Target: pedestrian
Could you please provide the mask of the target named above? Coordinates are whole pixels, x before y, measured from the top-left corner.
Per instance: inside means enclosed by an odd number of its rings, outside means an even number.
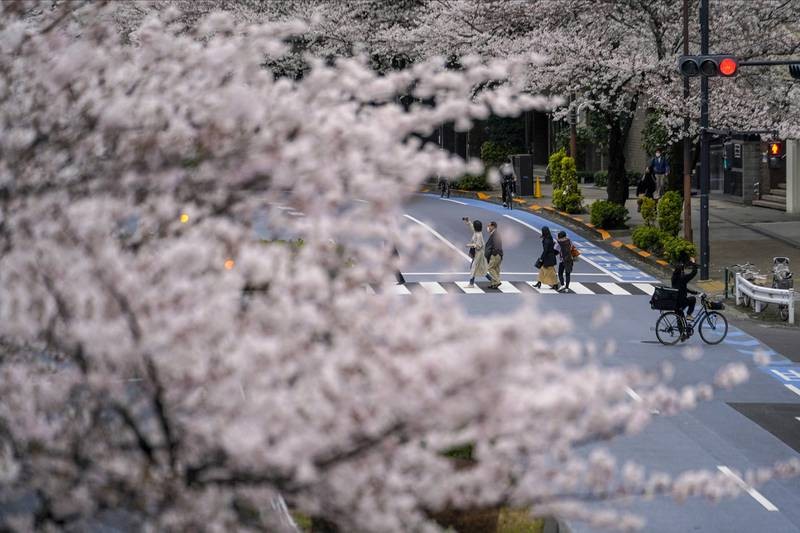
[[[696,304],[696,300],[695,296],[689,296],[689,293],[694,294],[698,292],[688,288],[688,283],[696,276],[698,268],[693,259],[683,254],[679,259],[673,272],[671,280],[671,287],[678,290],[677,304],[676,313],[683,315],[684,309],[688,307],[686,315],[686,320],[693,320],[693,314]],[[690,272],[686,272],[686,267],[690,267]],[[684,336],[682,331],[682,337]]]
[[[543,283],[549,286],[554,290],[558,290],[558,281],[555,269],[556,261],[555,244],[550,231],[549,227],[543,225],[541,238],[543,247],[542,252],[535,265],[539,269],[537,282],[534,286],[539,289]]]
[[[651,161],[649,166],[652,167],[656,180],[656,188],[659,199],[662,197],[665,192],[667,181],[667,176],[670,171],[670,166],[666,158],[662,154],[661,149],[656,149],[655,156]]]
[[[488,262],[488,276],[490,281],[489,288],[495,289],[499,287],[501,283],[500,278],[500,268],[503,257],[503,251],[501,238],[497,230],[497,222],[491,221],[487,227],[489,235],[485,247],[485,256]]]
[[[470,255],[472,259],[470,273],[470,280],[468,285],[469,289],[474,287],[474,281],[476,277],[486,276],[488,270],[486,258],[484,254],[485,245],[482,233],[482,223],[478,220],[472,221],[467,217],[461,218],[473,232],[471,240],[466,246],[470,251]]]
[[[398,268],[395,272],[396,280],[397,284],[404,284],[407,282],[406,281],[402,273]],[[392,256],[398,258],[398,263],[399,261],[399,252],[396,246],[393,246]]]
[[[574,266],[573,245],[571,241],[567,236],[565,231],[561,230],[557,236],[557,241],[555,246],[557,254],[558,266],[558,276],[560,287],[558,292],[569,292],[570,277]]]
[[[648,165],[644,172],[642,178],[637,186],[637,211],[641,212],[641,206],[645,197],[653,199],[657,187],[652,166]]]
[[[438,180],[438,184],[440,189],[440,198],[446,197],[449,198],[450,196],[450,186],[448,178],[443,176],[439,176]]]
[[[513,209],[513,197],[515,193],[516,184],[514,178],[512,169],[510,164],[506,163],[501,168],[502,177],[501,186],[503,206],[510,209]]]

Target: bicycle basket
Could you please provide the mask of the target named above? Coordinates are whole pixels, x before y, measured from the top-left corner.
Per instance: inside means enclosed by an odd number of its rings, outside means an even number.
[[[775,288],[782,289],[789,289],[793,288],[794,284],[794,280],[791,278],[784,279],[776,279],[774,284]]]
[[[707,305],[709,310],[723,310],[724,308],[724,303],[720,301],[708,301]]]
[[[655,310],[670,311],[677,309],[678,295],[678,291],[679,290],[665,287],[656,287],[650,301],[651,308]]]

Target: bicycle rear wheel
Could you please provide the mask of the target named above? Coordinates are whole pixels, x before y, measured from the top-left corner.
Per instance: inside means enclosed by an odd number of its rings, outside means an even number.
[[[665,345],[675,345],[681,338],[681,318],[677,313],[673,312],[662,313],[656,324],[656,335],[659,341],[660,342]]]
[[[723,314],[713,311],[709,311],[703,318],[699,326],[699,333],[704,342],[711,345],[719,344],[726,337],[728,329],[728,322]]]

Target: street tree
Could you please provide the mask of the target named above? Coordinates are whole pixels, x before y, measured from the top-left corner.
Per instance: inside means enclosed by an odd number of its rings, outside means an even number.
[[[747,367],[736,362],[721,369],[712,383],[673,389],[663,382],[670,374],[607,366],[603,355],[612,349],[570,339],[568,318],[540,312],[538,328],[553,336],[531,339],[517,327],[531,316],[530,308],[474,322],[457,305],[416,295],[402,301],[364,287],[382,284],[399,267],[393,244],[407,257],[432,254],[414,229],[398,229],[401,205],[429,175],[457,176],[480,168],[419,142],[444,120],[467,126],[474,120],[552,106],[552,101],[525,93],[522,74],[540,60],[529,55],[498,60],[460,59],[461,71],[447,70],[444,59],[421,60],[409,68],[380,74],[363,58],[306,58],[308,69],[300,79],[278,75],[270,67],[308,27],[296,21],[266,22],[216,10],[192,20],[170,5],[122,32],[116,2],[0,3],[0,341],[0,486],[3,494],[32,494],[33,504],[0,517],[3,529],[86,529],[109,523],[159,531],[280,530],[290,527],[269,511],[276,500],[343,531],[437,531],[436,516],[443,510],[516,506],[626,529],[641,525],[638,518],[584,504],[627,495],[724,496],[739,490],[723,473],[689,472],[673,477],[627,461],[620,464],[599,446],[605,440],[642,429],[655,409],[667,416],[747,379]],[[798,471],[798,463],[788,462],[753,473],[752,484]],[[409,94],[432,105],[399,106],[396,95]],[[452,450],[469,450],[468,465],[451,459]],[[625,387],[640,390],[643,402],[631,402]],[[610,312],[601,307],[595,326]]]

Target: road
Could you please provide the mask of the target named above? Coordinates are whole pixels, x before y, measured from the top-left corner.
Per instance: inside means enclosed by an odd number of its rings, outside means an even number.
[[[751,469],[794,457],[800,452],[800,364],[793,364],[794,353],[782,354],[758,337],[769,335],[770,330],[732,322],[727,339],[718,346],[705,346],[697,335],[681,346],[665,347],[657,343],[653,329],[658,313],[649,309],[649,294],[658,281],[595,244],[568,231],[582,254],[572,276],[576,294],[559,294],[549,290],[538,291],[529,284],[536,279],[533,264],[541,249],[539,237],[541,225],[547,225],[555,232],[562,227],[528,212],[504,210],[501,206],[470,199],[445,200],[432,195],[418,195],[406,206],[404,223],[423,227],[461,269],[446,260],[407,265],[404,272],[408,283],[392,290],[402,293],[423,291],[435,294],[449,293],[470,313],[476,315],[508,312],[533,300],[540,308],[564,313],[573,319],[575,338],[600,342],[613,341],[617,347],[609,364],[634,364],[652,370],[667,362],[675,366],[674,387],[712,380],[717,368],[734,361],[747,363],[752,373],[748,382],[691,411],[672,417],[656,416],[654,422],[640,435],[616,439],[607,446],[621,459],[641,462],[650,469],[674,474],[691,469],[719,470],[726,473]],[[800,532],[800,479],[772,481],[756,490],[751,488],[736,500],[713,504],[694,499],[680,505],[668,498],[626,501],[625,509],[646,516],[648,532],[702,531],[713,532]],[[517,234],[515,238],[504,240],[503,280],[510,281],[498,291],[487,290],[485,281],[468,294],[463,287],[468,279],[468,261],[463,252],[470,232],[461,220],[464,215],[484,222],[497,221],[501,232]],[[587,327],[599,306],[608,303],[614,315],[600,332]],[[681,356],[686,345],[703,347],[703,357],[695,362]],[[786,332],[780,345],[789,351],[800,337],[796,332]],[[769,355],[770,365],[758,367],[752,360],[757,350]],[[566,525],[574,532],[594,532],[591,527],[579,523]],[[637,391],[628,391],[632,401],[637,401]]]

